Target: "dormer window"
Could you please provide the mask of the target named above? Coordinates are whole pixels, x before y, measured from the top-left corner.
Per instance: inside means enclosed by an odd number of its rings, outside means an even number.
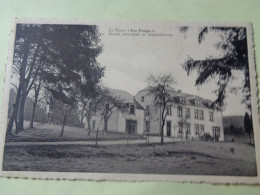
[[[144,102],[144,96],[141,97],[141,102]]]
[[[195,100],[195,106],[201,106],[201,101],[196,99]]]
[[[182,104],[186,104],[186,98],[184,97],[180,97],[180,103]]]
[[[135,113],[135,106],[134,105],[130,105],[130,114],[134,115]]]

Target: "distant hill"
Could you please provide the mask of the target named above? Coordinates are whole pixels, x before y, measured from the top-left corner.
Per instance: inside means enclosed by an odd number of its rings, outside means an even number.
[[[244,116],[239,115],[237,116],[223,116],[223,122],[224,130],[228,130],[230,126],[230,125],[234,125],[234,127],[241,128],[242,131],[244,131]]]

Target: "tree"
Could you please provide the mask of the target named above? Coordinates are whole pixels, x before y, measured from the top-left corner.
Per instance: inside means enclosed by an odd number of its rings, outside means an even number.
[[[110,117],[116,110],[121,112],[124,113],[129,109],[129,105],[120,97],[113,95],[109,89],[104,88],[100,87],[97,94],[95,104],[95,108],[94,110],[100,114],[100,119],[99,124],[97,128],[96,135],[96,139],[95,144],[97,147],[98,141],[98,139],[99,129],[102,123],[104,124],[103,131],[107,131],[108,125],[108,121]]]
[[[23,129],[23,121],[20,120],[24,118],[23,114],[26,98],[32,86],[34,79],[37,74],[37,67],[36,62],[40,48],[39,37],[37,31],[39,31],[39,25],[34,25],[18,24],[17,27],[14,51],[13,64],[12,69],[12,73],[19,81],[18,86],[14,84],[13,85],[16,89],[16,99],[13,105],[13,110],[8,123],[7,131],[7,135],[12,135],[12,127],[15,120],[16,126],[16,133],[18,133],[19,128]],[[19,116],[19,122],[18,119]]]
[[[91,129],[91,124],[90,122],[93,115],[99,110],[103,100],[102,94],[102,90],[98,85],[91,95],[90,94],[87,98],[83,96],[80,96],[79,101],[80,119],[81,127],[83,124],[83,119],[84,117],[87,119],[88,127],[88,134],[90,137]]]
[[[253,131],[253,129],[252,120],[247,112],[246,111],[244,118],[244,125],[245,131],[249,136],[250,144],[252,144],[251,141],[251,135]]]
[[[174,92],[173,88],[175,83],[174,79],[171,74],[167,74],[169,75],[160,75],[154,76],[156,75],[151,75],[147,78],[147,82],[149,86],[149,94],[153,96],[155,105],[160,107],[160,111],[161,127],[160,131],[161,139],[161,144],[165,143],[164,142],[163,140],[164,134],[163,130],[164,128],[166,117],[168,114],[166,109],[170,104],[174,102],[174,100],[173,96]]]
[[[100,80],[103,75],[104,68],[99,66],[99,65],[95,58],[102,52],[102,47],[99,43],[100,41],[99,36],[98,27],[93,25],[48,25],[44,24],[40,25],[28,24],[18,24],[16,35],[13,68],[13,74],[18,78],[19,82],[18,86],[14,85],[17,90],[16,100],[13,106],[13,111],[10,117],[7,130],[7,135],[12,134],[12,127],[15,120],[16,124],[16,132],[17,132],[23,129],[24,114],[24,107],[26,99],[35,82],[36,78],[40,77],[44,82],[48,83],[48,89],[53,92],[55,91],[55,87],[59,88],[58,91],[61,92],[61,83],[63,82],[66,89],[72,87],[86,97],[88,94]]]
[[[216,32],[217,35],[222,38],[222,41],[215,45],[216,49],[222,50],[223,55],[218,58],[209,58],[205,59],[197,60],[190,58],[185,62],[183,66],[187,72],[188,76],[192,71],[197,70],[198,74],[195,84],[196,86],[202,85],[212,79],[216,78],[218,87],[215,91],[217,96],[216,100],[212,103],[212,107],[214,107],[218,110],[222,110],[226,96],[226,90],[228,85],[234,78],[233,74],[233,70],[239,70],[244,72],[244,85],[242,91],[244,95],[242,102],[246,104],[248,108],[251,108],[251,102],[249,73],[248,60],[247,41],[246,28],[240,27],[203,27],[200,31],[198,37],[198,42],[202,43],[206,36],[210,32]],[[182,33],[186,33],[190,27],[181,27],[180,30]]]
[[[36,108],[38,102],[42,100],[44,98],[44,94],[43,97],[39,98],[40,92],[42,89],[43,91],[43,84],[41,79],[40,79],[36,82],[35,82],[32,88],[34,90],[33,103],[32,114],[30,122],[30,126],[29,126],[31,129],[34,128],[33,124],[35,116],[35,112]]]
[[[120,97],[114,95],[107,89],[102,89],[100,93],[100,102],[99,109],[102,117],[104,121],[104,131],[107,131],[108,125],[108,121],[110,117],[116,110],[124,113],[129,107],[124,100]]]
[[[55,25],[51,27],[59,32],[53,33],[52,41],[54,46],[53,60],[54,58],[56,63],[48,65],[48,69],[43,70],[43,79],[49,83],[47,88],[55,99],[59,101],[61,110],[63,117],[63,122],[60,136],[63,136],[64,128],[66,120],[71,113],[73,109],[76,109],[78,101],[80,97],[88,98],[93,94],[96,89],[96,86],[100,81],[104,73],[104,68],[100,66],[96,59],[98,55],[102,52],[102,47],[99,43],[99,35],[97,26],[91,26],[63,25]]]

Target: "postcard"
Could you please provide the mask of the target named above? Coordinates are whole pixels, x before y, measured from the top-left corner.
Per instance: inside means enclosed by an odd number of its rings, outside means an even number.
[[[259,184],[260,140],[256,70],[254,58],[253,30],[250,23],[179,22],[125,21],[98,21],[26,19],[16,19],[12,27],[9,55],[6,71],[2,113],[0,151],[0,175],[6,177],[49,179],[70,179],[136,181],[165,181],[221,183]]]

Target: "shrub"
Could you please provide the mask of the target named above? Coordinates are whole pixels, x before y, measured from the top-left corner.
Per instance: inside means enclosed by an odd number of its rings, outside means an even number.
[[[200,136],[200,140],[205,141],[213,141],[214,139],[209,133],[205,133]]]

